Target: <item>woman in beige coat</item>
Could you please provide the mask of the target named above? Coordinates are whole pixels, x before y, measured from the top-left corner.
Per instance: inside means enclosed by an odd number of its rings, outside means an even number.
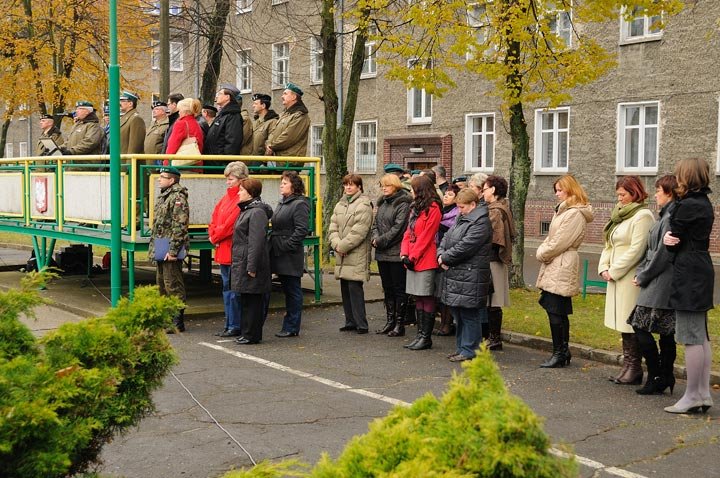
[[[573,312],[571,298],[579,293],[579,256],[577,251],[584,238],[587,224],[593,220],[593,213],[586,194],[582,187],[572,175],[565,175],[556,181],[553,186],[557,198],[560,202],[556,208],[556,212],[551,222],[548,235],[536,252],[536,257],[541,264],[536,285],[541,291],[539,303],[546,311],[549,319],[553,346],[553,354],[550,359],[539,366],[545,368],[554,368],[563,367],[570,363],[569,336],[570,325],[568,316]]]
[[[329,229],[329,245],[335,253],[335,279],[340,280],[342,298],[345,316],[345,324],[339,331],[355,331],[359,334],[368,334],[368,324],[366,317],[363,283],[369,279],[369,266],[371,255],[370,233],[373,220],[373,204],[363,192],[362,178],[358,175],[348,174],[343,179],[344,195],[334,208]]]
[[[640,289],[633,284],[636,267],[645,256],[649,231],[655,221],[652,213],[648,208],[646,202],[648,195],[638,176],[626,176],[618,179],[616,186],[618,201],[604,230],[604,247],[599,261],[598,272],[601,277],[608,282],[606,295],[605,314],[605,326],[621,332],[623,348],[623,366],[619,376],[609,378],[617,384],[642,384],[643,373],[641,364],[642,358],[633,329],[627,322],[636,304]]]

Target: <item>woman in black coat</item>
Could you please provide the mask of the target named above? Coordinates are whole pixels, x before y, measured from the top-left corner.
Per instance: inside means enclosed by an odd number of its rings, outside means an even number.
[[[675,341],[685,345],[687,385],[684,395],[679,401],[664,410],[670,413],[706,412],[713,404],[709,384],[712,355],[707,326],[707,311],[713,308],[714,270],[709,251],[709,240],[714,220],[713,208],[709,198],[710,167],[704,159],[683,159],[676,165],[675,172],[678,185],[677,191],[679,199],[670,219],[670,230],[663,236],[663,243],[676,254],[673,264],[672,290],[670,303],[676,314]]]
[[[304,248],[303,241],[309,232],[309,221],[310,205],[305,193],[304,183],[296,171],[285,171],[282,175],[280,187],[281,199],[272,217],[271,244],[271,271],[279,277],[285,297],[285,306],[286,310],[281,331],[274,335],[283,338],[298,336],[300,329],[303,300],[301,284],[301,279],[304,273]]]
[[[240,295],[241,311],[241,335],[235,342],[242,345],[259,343],[262,339],[262,329],[265,318],[265,296],[271,292],[271,278],[269,253],[266,239],[269,221],[272,216],[272,209],[261,200],[262,184],[258,179],[248,178],[240,183],[238,194],[239,206],[241,212],[235,224],[232,245],[231,285],[233,290]]]
[[[404,322],[405,310],[407,305],[406,282],[406,270],[401,261],[400,254],[400,245],[408,222],[409,210],[412,201],[410,196],[403,187],[398,177],[394,174],[387,174],[381,178],[380,184],[383,194],[378,201],[378,208],[372,228],[372,236],[371,243],[375,250],[375,258],[377,262],[384,293],[387,321],[383,328],[376,331],[377,334],[386,334],[391,337],[405,336]]]
[[[437,251],[437,262],[444,271],[441,301],[450,307],[451,313],[457,324],[456,338],[457,352],[448,357],[451,362],[465,361],[474,358],[482,336],[483,323],[487,323],[487,309],[491,288],[490,262],[492,249],[492,230],[487,206],[484,202],[480,203],[477,195],[473,189],[464,189],[457,194],[456,201],[460,213],[454,227],[446,233]]]

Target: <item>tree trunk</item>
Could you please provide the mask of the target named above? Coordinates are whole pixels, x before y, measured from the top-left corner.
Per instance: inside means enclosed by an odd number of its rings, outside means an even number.
[[[227,19],[230,10],[231,4],[230,0],[216,0],[214,10],[209,21],[208,32],[208,39],[207,60],[202,76],[201,97],[200,99],[203,104],[213,101],[217,86],[218,77],[221,67],[223,52],[223,42]]]
[[[524,258],[524,224],[525,208],[530,178],[529,138],[522,103],[518,103],[510,107],[510,132],[512,144],[511,174],[510,183],[510,201],[517,234],[517,238],[513,247],[513,257],[510,281],[512,287],[519,288],[525,287],[523,274]]]
[[[5,148],[7,139],[7,135],[11,122],[11,118],[9,115],[3,122],[0,128],[0,158],[5,158]]]

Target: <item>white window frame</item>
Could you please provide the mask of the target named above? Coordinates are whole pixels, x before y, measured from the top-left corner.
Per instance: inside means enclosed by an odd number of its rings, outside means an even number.
[[[377,120],[372,120],[370,121],[356,121],[354,125],[355,147],[355,172],[373,174],[377,171],[377,151],[378,139],[377,141],[378,124]],[[372,146],[371,149],[374,149],[374,155],[368,154],[366,158],[360,158],[361,143],[366,143]],[[365,125],[372,125],[374,128],[374,136],[361,137],[360,134],[361,127]]]
[[[14,157],[14,148],[13,143],[10,142],[5,144],[5,153],[4,157],[5,159],[9,159]]]
[[[467,113],[465,116],[465,147],[464,170],[468,172],[490,172],[494,171],[496,128],[496,122],[495,113],[489,112],[484,113]],[[477,166],[473,164],[474,155],[473,152],[473,145],[476,138],[482,146],[481,153],[481,165]],[[482,118],[482,123],[483,127],[482,131],[473,131],[473,123],[475,118]],[[492,119],[492,131],[486,129],[488,119]],[[492,145],[489,151],[491,157],[488,159],[488,150],[487,145],[489,139]]]
[[[549,173],[547,174],[567,173],[570,160],[570,152],[569,148],[570,140],[570,107],[560,107],[562,108],[544,109],[537,109],[535,112],[534,151],[534,172],[537,174]],[[548,133],[552,134],[552,166],[543,166],[544,136]],[[560,135],[565,133],[565,150],[567,154],[565,166],[560,166]],[[549,115],[553,116],[552,127],[548,129],[543,128],[543,117]],[[567,114],[567,120],[566,127],[560,127],[559,118],[562,113]]]
[[[290,45],[288,42],[272,43],[272,88],[275,89],[283,88],[289,81]],[[279,51],[279,47],[283,49],[283,51]]]
[[[253,8],[253,4],[254,0],[236,0],[236,14],[239,14],[238,15],[252,12]]]
[[[170,41],[170,72],[180,72],[184,71],[184,44],[181,42],[174,42]],[[152,49],[151,60],[151,66],[152,70],[159,70],[160,52],[159,50],[160,46],[159,41],[153,39],[151,42]]]
[[[28,143],[25,141],[21,142],[19,142],[19,153],[18,157],[27,157],[29,156],[28,151]]]
[[[325,161],[323,153],[323,134],[324,124],[313,124],[311,126],[309,138],[310,144],[310,156],[314,157],[318,157],[321,159],[320,164],[320,174],[326,174]]]
[[[547,3],[547,11],[545,15],[549,22],[554,22],[554,27],[550,27],[550,31],[563,40],[566,48],[572,48],[573,27],[572,26],[572,2],[570,10],[566,11],[562,9],[557,9],[554,1],[552,1]],[[562,18],[567,18],[567,25],[563,27]]]
[[[635,17],[634,20],[628,21],[625,18],[625,8],[621,9],[620,24],[620,44],[628,44],[651,41],[656,41],[662,39],[664,29],[660,29],[656,31],[651,31],[652,24],[657,20],[654,19],[662,19],[662,15],[650,17],[644,15]],[[643,33],[639,35],[631,35],[631,29],[634,22],[642,22]]]
[[[274,6],[283,4],[288,3],[289,0],[271,0],[271,5]]]
[[[237,85],[241,93],[250,93],[252,90],[252,49],[237,50],[237,73],[236,77]]]
[[[617,111],[617,140],[616,149],[617,153],[616,166],[617,172],[623,174],[652,175],[657,174],[658,170],[660,141],[661,137],[660,125],[661,123],[661,106],[659,101],[645,101],[639,102],[619,103]],[[625,166],[626,140],[627,132],[632,129],[638,129],[638,166]],[[646,166],[642,165],[645,151],[645,136],[647,131],[652,128],[656,129],[655,162],[654,166]],[[633,107],[640,107],[639,125],[626,125],[626,110]],[[646,124],[645,120],[646,114],[647,107],[657,107],[657,122],[654,124]]]
[[[432,105],[433,99],[432,95],[427,93],[424,89],[411,88],[407,90],[407,120],[408,124],[428,124],[432,123]],[[420,95],[420,107],[419,116],[416,116],[416,112],[415,103],[416,95]],[[408,60],[408,66],[412,66],[418,59]],[[433,68],[432,61],[428,61],[426,68]]]
[[[321,84],[323,81],[323,47],[321,37],[312,36],[310,40],[310,80],[312,84]]]
[[[377,43],[373,36],[377,34],[377,29],[374,25],[369,27],[368,32],[368,37],[366,40],[364,50],[364,60],[360,79],[373,78],[377,76]]]

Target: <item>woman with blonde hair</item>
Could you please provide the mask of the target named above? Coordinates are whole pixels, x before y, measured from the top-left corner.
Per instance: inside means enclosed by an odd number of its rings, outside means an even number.
[[[569,347],[570,321],[568,316],[573,313],[572,298],[579,293],[579,259],[578,250],[585,236],[587,226],[593,219],[593,212],[584,189],[572,175],[565,175],[558,179],[553,186],[555,195],[559,202],[549,228],[548,235],[536,252],[536,257],[541,264],[536,285],[541,291],[539,303],[546,310],[549,320],[553,345],[553,353],[549,360],[539,366],[545,368],[559,368],[569,364],[571,359]]]
[[[676,165],[675,171],[678,198],[676,206],[670,217],[670,230],[663,236],[663,244],[675,253],[670,304],[675,311],[675,341],[685,345],[685,355],[687,382],[685,393],[677,403],[664,409],[667,413],[706,412],[713,404],[709,382],[712,356],[707,325],[707,311],[713,308],[714,269],[708,249],[714,218],[713,207],[709,199],[710,167],[704,159],[683,159]]]

